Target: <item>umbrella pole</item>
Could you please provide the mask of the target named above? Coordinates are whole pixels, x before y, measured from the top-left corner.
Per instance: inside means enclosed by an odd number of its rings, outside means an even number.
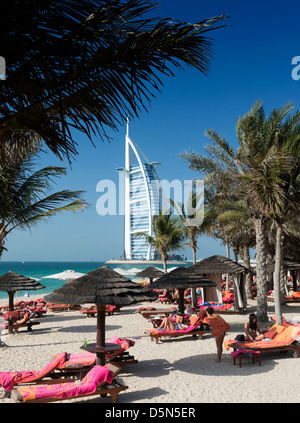
[[[105,345],[105,321],[106,311],[105,313],[106,305],[104,304],[97,304],[97,332],[96,343],[96,347],[104,347]],[[103,352],[96,352],[96,364],[99,365],[104,366],[105,364],[105,351],[101,351]]]
[[[178,300],[178,310],[180,314],[183,314],[184,312],[184,289],[180,288],[178,288],[179,299]]]
[[[197,306],[197,297],[196,288],[191,288],[191,303],[192,307],[196,308]]]
[[[12,292],[8,292],[9,298],[9,310],[11,313],[14,309],[14,296],[15,292],[14,291]],[[11,334],[13,333],[13,321],[10,317],[8,325],[8,333]]]

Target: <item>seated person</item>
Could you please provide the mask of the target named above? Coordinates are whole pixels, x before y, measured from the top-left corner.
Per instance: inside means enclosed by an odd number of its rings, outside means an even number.
[[[171,292],[168,292],[166,296],[168,299],[172,304],[176,302],[175,297],[175,295],[173,291],[169,291]]]
[[[263,333],[260,329],[258,324],[256,315],[252,313],[252,314],[249,315],[249,319],[245,324],[245,341],[258,341],[263,339],[264,338],[264,334]]]

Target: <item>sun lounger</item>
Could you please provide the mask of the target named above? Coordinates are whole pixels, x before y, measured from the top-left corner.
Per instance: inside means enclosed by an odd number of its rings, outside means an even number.
[[[243,309],[235,310],[233,304],[231,303],[220,303],[209,301],[204,303],[200,302],[199,302],[195,311],[204,310],[209,306],[210,307],[214,308],[214,313],[217,314],[241,314],[243,313]]]
[[[71,311],[76,311],[81,309],[81,306],[78,304],[58,304],[48,303],[46,308],[54,312]]]
[[[65,376],[70,375],[75,376],[79,373],[80,380],[96,362],[96,355],[88,352],[83,353],[78,353],[70,354],[65,362],[58,366],[57,371]],[[136,343],[131,340],[114,336],[110,339],[109,343],[119,344],[121,348],[112,353],[106,353],[105,360],[106,358],[106,363],[113,362],[117,363],[122,368],[126,365],[132,364],[136,364],[139,362],[134,357],[128,353],[128,349]]]
[[[106,313],[109,315],[113,314],[120,311],[120,306],[118,305],[106,305]]]
[[[41,324],[40,323],[40,322],[31,320],[34,316],[35,318],[35,313],[33,312],[32,314],[30,311],[26,311],[26,312],[23,317],[23,318],[14,322],[12,327],[15,333],[17,333],[20,328],[26,327],[28,331],[32,331],[32,326]]]
[[[97,307],[94,305],[91,306],[86,308],[82,308],[79,313],[86,314],[87,317],[95,317],[97,313]]]
[[[54,355],[53,360],[40,370],[24,371],[0,372],[0,386],[2,386],[4,390],[9,391],[15,386],[34,384],[56,384],[67,381],[71,381],[75,379],[80,379],[96,364],[96,355],[88,352],[71,354],[65,352]],[[139,363],[134,358],[134,356],[129,355],[127,349],[135,344],[134,341],[127,339],[121,339],[113,336],[109,342],[119,344],[121,348],[113,353],[107,353],[106,358],[106,363],[116,363],[121,369],[126,365]]]
[[[228,303],[226,304],[209,301],[204,303],[198,304],[197,309],[207,309],[205,308],[210,307],[214,308],[215,311],[227,311],[233,307],[233,305]]]
[[[120,349],[112,353],[107,353],[105,358],[106,358],[107,363],[111,362],[115,362],[119,364],[120,366],[124,367],[124,365],[133,364],[137,364],[138,360],[134,359],[134,356],[129,355],[128,351],[127,351],[130,347],[135,345],[135,341],[125,338],[121,339],[115,336],[110,339],[109,343],[117,344],[120,345]]]
[[[57,375],[52,372],[56,369],[66,361],[68,355],[64,352],[65,353],[58,354],[53,360],[40,370],[28,371],[20,371],[4,372],[0,372],[0,386],[2,386],[5,391],[10,391],[17,385],[35,383],[33,384],[43,383],[47,383],[47,377],[50,382],[52,378],[57,379]]]
[[[290,295],[285,297],[287,303],[300,302],[300,292],[296,291],[297,292],[294,292]]]
[[[143,310],[139,311],[139,312],[143,317],[147,319],[151,316],[169,316],[170,312],[171,314],[170,308],[168,309],[164,309],[146,310],[147,309]]]
[[[170,291],[166,291],[164,292],[158,296],[157,301],[159,301],[164,304],[171,304],[176,302],[175,298],[171,298],[173,297],[169,295],[172,293]]]
[[[16,302],[14,305],[14,309],[21,309],[25,307],[26,306],[26,302],[21,300],[21,301]]]
[[[285,302],[288,303],[296,303],[300,302],[300,291],[295,291],[297,292],[293,292],[291,295],[285,296]],[[274,293],[272,292],[271,294],[267,296],[267,301],[274,302]]]
[[[96,317],[97,313],[97,307],[95,306],[90,306],[92,307],[85,308],[80,311],[82,313],[87,315],[87,317]],[[110,315],[120,311],[120,307],[119,306],[111,305],[106,305],[106,311],[107,315]]]
[[[155,339],[156,343],[158,343],[159,338],[166,337],[173,337],[184,336],[188,335],[197,336],[197,335],[202,339],[204,334],[208,333],[209,331],[208,330],[204,330],[202,325],[203,321],[200,317],[194,316],[193,315],[190,319],[190,324],[188,328],[180,330],[166,330],[166,331],[155,329],[150,329],[145,331],[145,334],[149,335],[151,337],[151,341]]]
[[[14,310],[22,310],[25,306],[26,303],[23,301],[19,301],[15,303],[14,304]],[[9,305],[7,304],[5,305],[0,307],[2,311],[9,311]]]
[[[42,385],[21,387],[13,390],[11,396],[12,402],[25,403],[44,403],[79,398],[84,398],[97,395],[103,396],[108,394],[111,395],[113,403],[117,401],[117,397],[120,392],[126,390],[128,387],[119,383],[115,378],[121,371],[120,367],[114,363],[110,363],[103,367],[98,365],[94,366],[80,382],[68,382],[55,385]]]
[[[274,324],[265,335],[267,340],[248,342],[250,341],[239,342],[235,340],[225,340],[224,345],[228,351],[230,347],[234,349],[239,349],[243,348],[263,352],[285,351],[290,350],[294,352],[293,356],[298,358],[300,347],[300,343],[296,340],[300,335],[300,327],[295,325],[287,326],[278,324]],[[275,332],[275,334],[271,335],[270,332]]]
[[[47,313],[47,310],[44,309],[44,304],[40,304],[37,308],[33,310],[33,311],[37,317],[41,317]]]
[[[282,316],[283,323],[281,323],[285,326],[293,326],[300,327],[300,322],[296,321],[298,322],[292,322],[294,323],[289,322],[283,317]],[[276,322],[276,315],[273,315],[270,319],[271,321]]]

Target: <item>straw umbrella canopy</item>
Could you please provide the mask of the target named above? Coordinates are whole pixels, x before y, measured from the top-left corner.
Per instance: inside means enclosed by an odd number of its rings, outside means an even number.
[[[106,305],[127,305],[142,301],[149,301],[157,299],[157,295],[148,288],[143,287],[116,272],[107,266],[104,266],[95,270],[89,272],[85,275],[66,284],[60,288],[55,290],[50,294],[44,297],[46,302],[77,304],[94,303],[97,308],[97,329],[96,344],[88,345],[87,350],[96,353],[97,360],[97,364],[103,365],[105,362],[105,353],[120,347],[113,344],[109,344],[105,343],[105,311]]]
[[[246,273],[251,271],[244,266],[230,259],[220,255],[215,255],[204,259],[189,267],[190,269],[202,274],[221,274],[230,273],[234,274],[241,273]]]
[[[14,303],[13,299],[16,291],[45,289],[46,288],[34,279],[17,273],[12,271],[10,271],[0,277],[0,291],[7,291],[9,298],[9,311],[14,311]],[[9,333],[13,333],[12,322],[13,321],[9,321]]]
[[[179,313],[184,313],[184,290],[188,288],[207,287],[211,287],[216,286],[216,283],[204,277],[202,277],[198,274],[190,269],[182,266],[177,268],[166,274],[165,274],[156,281],[151,284],[151,289],[178,289],[179,296],[179,300],[178,307]]]
[[[155,267],[151,266],[150,266],[145,269],[136,273],[135,275],[136,277],[149,278],[150,282],[150,285],[153,281],[153,279],[156,279],[164,275],[165,273],[161,270]]]
[[[230,259],[220,255],[213,255],[213,256],[203,259],[190,267],[190,269],[202,275],[213,275],[232,274],[234,279],[234,283],[235,297],[234,303],[235,305],[235,309],[242,308],[244,305],[243,292],[242,292],[240,283],[242,278],[246,273],[251,272],[251,270],[240,264]]]

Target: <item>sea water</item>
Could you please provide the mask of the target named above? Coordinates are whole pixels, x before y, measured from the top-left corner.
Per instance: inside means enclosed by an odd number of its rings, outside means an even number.
[[[51,293],[55,289],[59,288],[66,282],[58,279],[43,278],[49,276],[55,274],[60,273],[66,270],[71,270],[82,273],[87,273],[92,270],[94,270],[105,265],[104,261],[71,262],[67,261],[54,262],[48,261],[43,262],[39,261],[35,262],[31,261],[0,261],[0,276],[10,271],[13,271],[22,275],[36,279],[38,279],[40,284],[46,287],[43,289],[28,291],[18,291],[15,296],[24,296],[37,295],[42,297],[47,294]],[[149,264],[109,264],[109,267],[113,269],[120,268],[124,270],[129,270],[133,268],[142,270],[149,266]],[[0,299],[7,298],[8,300],[8,294],[4,291],[0,291]],[[135,275],[126,275],[129,279],[133,279]],[[159,268],[163,270],[163,265],[154,265]]]

